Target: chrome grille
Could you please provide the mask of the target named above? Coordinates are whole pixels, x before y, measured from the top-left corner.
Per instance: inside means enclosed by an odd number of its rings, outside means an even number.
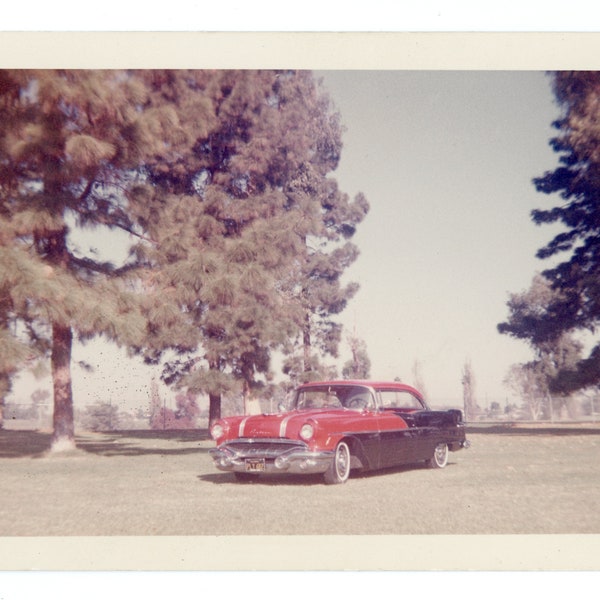
[[[245,440],[233,441],[225,444],[226,448],[234,453],[240,458],[255,457],[274,458],[295,448],[302,449],[306,449],[306,444],[296,441],[272,440],[257,440],[247,439]]]

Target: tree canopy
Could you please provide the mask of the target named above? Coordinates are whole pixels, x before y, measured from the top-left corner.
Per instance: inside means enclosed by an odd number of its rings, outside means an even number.
[[[147,157],[155,160],[173,131],[168,112],[151,103],[144,86],[137,78],[110,71],[15,71],[0,73],[0,234],[2,269],[1,287],[5,292],[4,328],[11,321],[18,326],[16,339],[41,355],[50,354],[54,388],[54,442],[71,444],[73,436],[73,414],[70,367],[71,347],[74,334],[83,339],[102,334],[114,341],[127,344],[143,339],[143,321],[136,310],[136,299],[127,283],[127,269],[98,260],[93,254],[75,246],[69,233],[75,228],[121,229],[134,234],[136,224],[126,206],[125,191]]]
[[[311,349],[336,355],[340,328],[330,318],[341,311],[356,289],[355,283],[342,288],[339,277],[357,256],[357,249],[348,241],[369,208],[362,194],[352,202],[328,175],[336,168],[340,157],[342,127],[329,99],[309,72],[215,72],[203,95],[213,108],[211,126],[197,139],[186,162],[194,165],[192,175],[152,170],[148,181],[137,192],[159,198],[161,210],[144,216],[144,221],[152,222],[153,236],[167,236],[173,244],[158,243],[152,250],[152,261],[161,267],[156,281],[169,295],[161,294],[159,314],[152,318],[154,335],[150,340],[154,353],[144,350],[149,361],[159,361],[170,348],[177,355],[166,363],[165,379],[211,396],[211,419],[218,418],[221,393],[239,389],[249,398],[253,388],[271,377],[270,360],[275,349],[292,354],[299,343],[302,347],[303,374],[313,369]],[[161,316],[165,310],[174,315],[182,308],[188,322],[176,331],[177,319],[170,323]],[[141,252],[148,252],[146,245],[140,243]]]
[[[575,384],[574,373],[582,357],[583,344],[577,339],[573,329],[565,331],[552,326],[555,307],[563,302],[563,291],[559,288],[554,288],[549,280],[541,275],[535,275],[529,289],[523,292],[511,295],[507,303],[509,310],[509,319],[497,327],[499,331],[527,342],[534,352],[534,360],[526,364],[512,366],[508,384],[521,393],[534,420],[540,416],[545,408],[549,418],[553,416],[553,394],[564,396],[583,386],[579,383]]]
[[[564,112],[564,116],[553,124],[560,133],[551,140],[551,145],[559,155],[559,167],[533,180],[537,190],[550,195],[554,202],[557,194],[562,199],[561,203],[549,209],[533,210],[532,217],[535,224],[560,223],[566,228],[537,252],[539,258],[567,255],[557,266],[543,272],[555,288],[560,288],[564,299],[549,318],[557,329],[584,328],[594,328],[600,316],[600,204],[598,200],[600,191],[600,74],[596,72],[559,72],[554,74],[554,91],[557,99]]]
[[[560,224],[565,228],[536,253],[540,259],[555,258],[556,265],[543,271],[543,277],[549,284],[543,295],[534,300],[532,294],[537,284],[535,279],[529,295],[513,296],[508,304],[512,315],[508,322],[499,325],[499,331],[529,341],[537,348],[555,347],[578,330],[594,331],[600,320],[600,138],[600,74],[596,72],[565,72],[552,73],[554,94],[564,114],[553,125],[558,133],[549,143],[558,155],[559,166],[532,180],[537,190],[548,195],[554,206],[532,211],[532,219],[535,224]],[[573,391],[600,382],[599,360],[600,346],[595,346],[587,359],[580,358],[577,364],[570,366],[561,383],[554,381],[556,389]]]
[[[259,376],[269,379],[271,354],[278,349],[293,355],[294,345],[302,347],[304,372],[311,370],[313,349],[336,356],[341,331],[331,316],[341,312],[358,287],[354,284],[340,285],[340,277],[359,253],[350,240],[369,207],[362,194],[351,201],[330,176],[337,166],[342,148],[340,119],[326,93],[309,72],[273,71],[151,71],[0,71],[0,370],[6,389],[14,372],[33,356],[50,357],[54,377],[54,443],[73,443],[73,412],[70,366],[73,338],[85,340],[100,334],[143,355],[148,362],[164,365],[164,381],[211,395],[211,418],[218,416],[221,394],[238,388],[249,395]],[[88,229],[127,232],[131,248],[125,264],[113,265],[74,243],[73,232]]]

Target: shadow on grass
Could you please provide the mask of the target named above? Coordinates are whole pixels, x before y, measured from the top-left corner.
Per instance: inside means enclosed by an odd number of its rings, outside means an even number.
[[[471,424],[467,425],[466,430],[467,435],[472,434],[487,434],[517,436],[541,436],[539,435],[564,436],[600,435],[600,426],[591,424],[586,425],[584,424],[579,425],[575,424],[569,425],[539,424],[529,424],[525,425],[510,423],[504,424]]]
[[[260,485],[273,486],[324,485],[323,476],[319,474],[296,475],[292,474],[288,475],[284,474],[260,475],[253,479],[248,481],[238,481],[233,473],[225,472],[214,473],[198,475],[198,480],[216,485],[233,484],[244,486]]]
[[[32,431],[8,430],[0,430],[0,458],[40,457],[50,450],[51,444],[51,434]]]
[[[145,456],[149,455],[178,456],[192,454],[201,454],[209,451],[205,448],[201,448],[196,445],[192,446],[172,448],[154,447],[146,443],[156,441],[163,441],[183,443],[203,442],[211,438],[206,429],[195,429],[193,430],[137,430],[102,432],[100,438],[92,437],[86,438],[82,437],[76,439],[78,448],[88,453],[106,456]]]
[[[352,477],[359,479],[368,479],[379,476],[392,475],[421,470],[429,470],[424,461],[422,462],[402,465],[367,471],[352,473]],[[448,462],[445,468],[450,468],[454,463]]]
[[[221,485],[225,484],[254,485],[280,486],[285,485],[291,486],[298,485],[324,485],[323,474],[309,474],[305,475],[289,474],[282,474],[260,475],[249,481],[238,481],[235,477],[233,473],[225,472],[217,472],[215,473],[199,475],[198,479],[205,482]],[[352,480],[357,480],[375,478],[388,475],[400,474],[412,471],[429,469],[425,464],[417,463],[367,471],[359,471],[353,470],[347,483],[351,484]],[[446,468],[452,468],[456,463],[448,462]]]
[[[210,437],[207,430],[168,430],[164,431],[140,430],[109,432],[76,436],[77,451],[104,456],[182,455],[207,453],[208,449],[196,446],[190,447],[167,448],[153,447],[144,443],[158,440],[189,443],[207,441]],[[39,458],[47,456],[50,450],[52,434],[28,430],[0,430],[0,458],[22,458],[26,457]]]
[[[105,434],[113,436],[116,438],[130,438],[142,440],[165,440],[182,442],[199,441],[204,441],[212,439],[207,429],[181,429],[175,430],[124,430],[101,432]]]
[[[208,452],[208,449],[198,448],[179,448],[175,449],[153,448],[142,447],[135,445],[108,440],[105,442],[97,442],[77,441],[77,445],[78,449],[90,454],[102,455],[107,457],[124,456],[147,456],[151,455],[172,456],[179,456],[191,454],[202,454]]]

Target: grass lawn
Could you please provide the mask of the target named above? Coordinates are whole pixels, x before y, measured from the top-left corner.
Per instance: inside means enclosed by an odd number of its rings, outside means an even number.
[[[450,455],[449,465],[442,471],[413,467],[353,475],[345,485],[325,486],[320,476],[277,476],[249,484],[238,484],[232,475],[216,471],[207,452],[213,445],[205,431],[175,432],[119,432],[78,435],[78,450],[72,453],[48,455],[49,435],[35,432],[0,431],[0,469],[4,493],[0,509],[0,536],[258,535],[321,534],[564,534],[600,533],[600,427],[553,427],[534,428],[472,428],[468,436],[473,447]]]

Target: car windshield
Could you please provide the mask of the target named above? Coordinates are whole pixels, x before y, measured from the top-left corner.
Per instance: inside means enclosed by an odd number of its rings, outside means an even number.
[[[294,404],[294,408],[298,410],[320,409],[331,408],[361,410],[374,407],[374,400],[370,389],[364,386],[348,385],[327,385],[325,386],[318,386],[301,389],[297,392]]]

